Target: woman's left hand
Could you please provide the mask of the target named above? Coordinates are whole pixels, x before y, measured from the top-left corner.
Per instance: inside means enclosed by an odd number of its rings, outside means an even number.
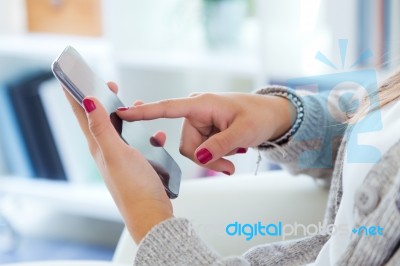
[[[68,92],[65,92],[87,140],[90,151],[110,192],[124,219],[127,227],[136,243],[139,243],[151,228],[161,222],[173,216],[172,205],[165,191],[161,181],[158,175],[149,163],[140,152],[126,144],[120,137],[112,125],[108,114],[100,102],[93,97],[86,97],[83,102],[84,109],[74,100]],[[109,88],[116,93],[118,87],[113,83],[109,83]]]

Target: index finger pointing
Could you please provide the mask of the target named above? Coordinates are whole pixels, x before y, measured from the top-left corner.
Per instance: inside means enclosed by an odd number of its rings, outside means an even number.
[[[178,98],[172,99],[162,100],[158,102],[150,103],[139,105],[133,106],[126,110],[121,110],[117,111],[117,112],[121,119],[128,121],[146,120],[150,120],[160,118],[174,118],[187,117],[191,112],[197,108],[197,104],[193,100],[193,98]]]

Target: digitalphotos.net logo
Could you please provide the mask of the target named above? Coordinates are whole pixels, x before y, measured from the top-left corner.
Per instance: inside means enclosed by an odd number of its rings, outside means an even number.
[[[347,224],[331,224],[324,227],[322,223],[305,225],[300,223],[295,222],[294,224],[285,224],[281,221],[274,223],[264,223],[260,221],[256,223],[247,223],[243,224],[236,221],[235,222],[228,224],[225,229],[225,233],[230,236],[244,237],[246,241],[250,241],[255,237],[279,237],[282,241],[289,237],[300,237],[318,235],[330,235],[341,234],[346,236],[350,233],[356,236],[376,237],[384,235],[384,228],[378,225],[354,227],[352,230]]]
[[[295,134],[293,138],[295,142],[309,143],[308,147],[314,147],[303,152],[299,158],[299,166],[302,168],[333,168],[333,158],[328,158],[324,156],[325,161],[320,160],[318,154],[322,153],[332,157],[332,144],[340,140],[347,126],[343,120],[343,117],[348,117],[348,113],[356,113],[361,104],[361,99],[364,101],[362,104],[368,104],[368,109],[367,116],[362,118],[355,123],[349,124],[352,134],[346,134],[347,146],[347,163],[375,163],[379,161],[381,157],[381,153],[376,147],[360,142],[359,137],[363,134],[381,130],[382,128],[381,114],[378,105],[379,101],[378,94],[378,88],[376,71],[374,69],[356,70],[351,70],[372,56],[371,50],[369,49],[361,53],[357,60],[348,67],[346,67],[346,59],[348,40],[339,38],[338,42],[341,59],[341,69],[333,63],[322,53],[318,51],[315,58],[326,65],[327,65],[338,71],[337,73],[324,75],[293,78],[286,81],[286,86],[298,92],[301,90],[306,90],[307,94],[300,94],[305,103],[308,101],[328,109],[329,131],[325,127],[328,125],[321,125],[305,134]],[[321,114],[306,114],[307,117],[312,118]],[[305,109],[304,111],[312,112],[312,110]],[[316,95],[320,97],[312,97]]]

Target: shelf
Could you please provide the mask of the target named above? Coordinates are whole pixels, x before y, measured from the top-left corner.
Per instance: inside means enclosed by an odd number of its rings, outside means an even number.
[[[27,34],[21,35],[0,36],[0,56],[38,59],[51,62],[68,44],[74,46],[85,58],[97,60],[97,57],[109,59],[113,58],[115,64],[119,66],[145,70],[160,71],[209,71],[226,74],[244,76],[252,78],[259,74],[260,68],[260,60],[257,59],[256,53],[249,51],[236,50],[218,51],[152,51],[138,51],[120,52],[113,49],[111,44],[104,38],[77,37],[72,36],[41,34]]]
[[[54,59],[54,57],[60,53],[65,46],[72,45],[90,54],[99,54],[109,52],[110,48],[106,40],[102,38],[98,38],[80,37],[61,35],[37,34],[26,34],[22,35],[6,35],[0,36],[0,55],[9,55],[29,57],[35,57],[39,58],[44,57]]]
[[[7,196],[30,200],[35,200],[51,208],[68,213],[88,217],[97,218],[114,221],[122,221],[122,218],[112,198],[104,184],[89,184],[83,185],[71,184],[60,181],[52,181],[37,179],[20,178],[12,176],[5,176],[0,178],[0,196]]]
[[[117,64],[124,67],[129,67],[139,69],[169,71],[182,71],[182,72],[195,70],[200,71],[209,71],[228,74],[246,76],[254,78],[260,72],[260,63],[255,54],[242,52],[238,51],[222,52],[203,51],[195,52],[149,52],[151,51],[145,52],[129,52],[117,54]]]

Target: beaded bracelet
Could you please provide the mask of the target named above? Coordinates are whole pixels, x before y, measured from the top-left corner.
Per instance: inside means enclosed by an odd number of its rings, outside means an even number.
[[[277,96],[282,97],[288,99],[295,107],[297,112],[297,116],[295,121],[289,130],[283,135],[277,139],[268,141],[266,141],[258,146],[260,148],[265,149],[273,147],[278,147],[288,142],[291,136],[295,134],[299,128],[303,120],[304,114],[304,110],[302,100],[296,95],[290,91],[279,89],[275,90],[270,88],[264,95]]]

